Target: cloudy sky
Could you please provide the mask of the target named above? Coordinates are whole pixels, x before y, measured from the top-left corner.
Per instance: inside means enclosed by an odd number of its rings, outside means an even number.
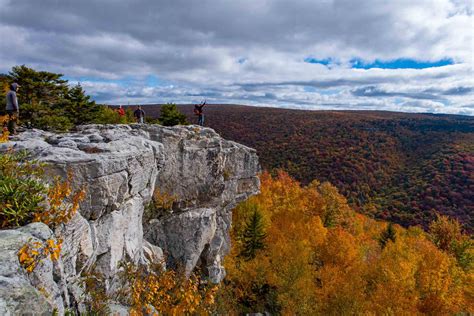
[[[110,104],[161,103],[167,102],[192,103],[207,99],[209,103],[229,103],[313,109],[373,109],[415,112],[474,114],[474,34],[473,4],[471,0],[188,0],[0,0],[0,72],[7,72],[14,65],[24,64],[37,69],[63,73],[71,82],[80,82],[96,101]]]

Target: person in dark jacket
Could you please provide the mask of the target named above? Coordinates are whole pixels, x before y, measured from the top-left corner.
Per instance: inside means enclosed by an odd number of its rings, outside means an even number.
[[[18,89],[20,86],[16,83],[12,83],[10,86],[10,91],[7,93],[6,98],[6,111],[9,117],[8,128],[10,134],[13,135],[17,134],[16,128],[17,124],[17,120],[19,116],[19,107],[17,97],[17,93]]]
[[[194,114],[198,116],[198,125],[203,126],[204,124],[204,119],[203,108],[206,104],[206,101],[203,102],[202,101],[200,105],[196,104],[194,108]]]
[[[137,106],[139,107],[134,111],[134,117],[136,118],[137,122],[142,124],[144,123],[145,113],[142,109],[141,106]]]

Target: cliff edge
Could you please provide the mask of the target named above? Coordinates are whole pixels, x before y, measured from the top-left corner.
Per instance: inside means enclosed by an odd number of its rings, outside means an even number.
[[[231,223],[231,210],[240,202],[259,191],[259,163],[255,150],[222,138],[211,129],[194,126],[165,127],[157,125],[88,125],[66,134],[55,134],[37,130],[28,130],[0,147],[2,153],[12,146],[14,150],[28,150],[33,158],[47,164],[47,172],[51,179],[56,175],[65,177],[68,172],[73,172],[73,188],[86,188],[86,197],[73,219],[53,233],[45,224],[34,223],[18,229],[0,231],[0,314],[16,314],[24,312],[42,313],[56,309],[61,312],[67,307],[80,305],[82,291],[77,281],[83,271],[92,268],[105,276],[107,290],[113,289],[119,263],[125,260],[140,264],[165,260],[168,267],[181,266],[188,274],[197,269],[213,282],[220,282],[225,276],[222,260],[230,248],[229,230]],[[56,263],[46,260],[29,275],[20,267],[17,256],[18,251],[27,240],[45,240],[53,236],[63,239],[60,259]],[[173,205],[164,211],[152,212],[147,207],[155,194],[169,196]]]

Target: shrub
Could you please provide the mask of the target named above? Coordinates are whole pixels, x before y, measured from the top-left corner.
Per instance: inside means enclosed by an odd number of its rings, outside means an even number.
[[[217,285],[209,285],[202,281],[199,277],[192,275],[187,279],[184,274],[171,270],[164,270],[161,264],[155,263],[148,266],[139,265],[139,266],[129,263],[122,263],[123,269],[120,275],[123,282],[122,287],[123,292],[119,294],[120,299],[130,306],[132,315],[140,315],[157,313],[160,315],[187,315],[191,314],[196,315],[210,314],[214,303],[214,299],[217,289]]]
[[[26,152],[22,152],[16,153],[8,152],[0,156],[0,228],[21,226],[30,223],[34,218],[35,214],[41,212],[44,208],[43,202],[45,201],[47,190],[46,186],[40,181],[40,177],[43,173],[43,169],[41,165],[34,161],[27,160],[28,157]]]
[[[0,143],[3,143],[8,141],[9,132],[6,124],[7,124],[9,119],[7,115],[3,115],[5,116],[0,116],[0,128],[2,129],[2,133],[0,136]]]
[[[67,180],[61,181],[58,177],[53,185],[47,186],[42,178],[44,171],[44,166],[36,161],[32,160],[28,160],[28,154],[25,152],[8,152],[0,155],[0,227],[2,228],[22,226],[34,221],[41,221],[53,228],[60,224],[66,223],[74,214],[77,210],[79,203],[84,197],[84,190],[79,190],[73,193],[71,186],[72,176],[70,173]]]
[[[30,274],[41,261],[49,256],[52,261],[57,261],[59,258],[61,250],[62,240],[55,241],[54,239],[49,239],[44,242],[34,242],[30,241],[21,248],[18,253],[18,258],[21,266]]]
[[[46,130],[54,131],[63,132],[70,130],[74,125],[70,120],[69,118],[62,116],[46,115],[39,118],[33,122],[33,125],[41,129]]]
[[[183,125],[187,125],[188,123],[185,115],[181,113],[178,109],[175,104],[165,104],[161,106],[160,112],[160,116],[159,120],[162,125],[166,126]]]
[[[173,204],[177,201],[177,197],[166,192],[162,192],[158,188],[154,193],[151,203],[146,207],[144,216],[146,221],[154,218],[158,218],[167,213],[171,213],[173,208]]]
[[[101,273],[97,272],[94,267],[89,271],[84,271],[81,276],[82,277],[80,285],[84,290],[86,294],[84,300],[87,310],[87,315],[110,315],[110,309],[107,303],[110,301],[110,297],[107,293],[104,285],[106,281],[105,276]]]
[[[98,124],[125,124],[133,122],[133,115],[132,111],[128,109],[125,111],[126,115],[124,116],[120,116],[117,111],[109,107],[104,105],[105,106],[100,106],[99,110],[97,112],[96,116],[92,121],[93,123]]]
[[[59,225],[67,223],[75,214],[79,206],[80,201],[82,201],[85,196],[85,190],[79,190],[72,194],[72,189],[71,185],[72,179],[72,173],[69,171],[67,181],[62,181],[59,177],[55,179],[54,185],[49,188],[47,195],[48,207],[34,215],[33,221],[38,222],[42,222],[48,225],[49,227],[54,228]],[[70,199],[70,203],[66,203],[64,202]]]

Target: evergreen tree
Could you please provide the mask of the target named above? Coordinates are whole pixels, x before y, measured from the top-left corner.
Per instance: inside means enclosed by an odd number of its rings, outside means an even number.
[[[396,238],[396,232],[392,223],[389,223],[386,229],[386,230],[383,231],[379,239],[379,243],[382,249],[385,248],[385,247],[389,240],[390,241],[395,242]]]
[[[179,111],[175,104],[166,104],[161,106],[160,116],[159,120],[162,125],[166,126],[183,125],[187,125],[188,123],[186,119],[186,116]]]
[[[80,84],[69,86],[67,80],[63,79],[63,75],[44,71],[38,71],[30,68],[24,65],[13,67],[9,74],[0,74],[0,96],[4,99],[10,83],[17,82],[21,85],[18,94],[18,99],[20,107],[20,121],[25,122],[29,122],[34,127],[42,129],[50,129],[62,131],[68,130],[76,125],[98,122],[103,124],[110,123],[127,123],[126,118],[120,118],[116,113],[104,106],[98,105],[87,95]],[[108,113],[112,111],[112,115],[104,115]]]
[[[69,89],[69,90],[64,101],[61,105],[64,112],[65,116],[71,119],[74,125],[78,125],[90,123],[94,121],[98,114],[100,106],[95,104],[95,102],[90,100],[90,96],[86,95],[85,92],[80,84],[77,84]]]
[[[264,242],[266,235],[263,220],[261,213],[256,209],[246,224],[242,236],[243,248],[240,254],[245,260],[250,260],[255,258],[257,250],[264,249],[265,245]]]
[[[13,67],[8,76],[10,82],[17,82],[21,86],[20,91],[18,94],[18,100],[20,104],[40,104],[53,105],[64,99],[68,92],[67,80],[62,79],[63,75],[44,71],[37,71],[24,65]]]

